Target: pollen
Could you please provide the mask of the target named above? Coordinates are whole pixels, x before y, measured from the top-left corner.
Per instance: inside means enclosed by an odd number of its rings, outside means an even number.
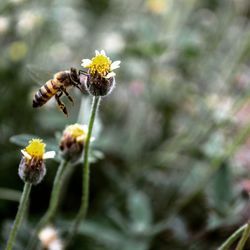
[[[45,148],[46,144],[45,143],[44,144],[42,140],[38,139],[33,139],[29,141],[29,145],[25,148],[25,151],[32,157],[43,158],[43,156],[45,152]]]
[[[102,76],[106,76],[111,70],[111,65],[112,63],[110,59],[106,56],[102,54],[98,54],[100,55],[97,55],[91,59],[91,63],[88,67],[90,70],[90,74],[94,75],[96,72],[98,73]]]
[[[77,124],[70,125],[66,127],[65,132],[66,133],[72,134],[70,135],[77,140],[80,138],[85,138],[87,134],[87,129],[83,126],[79,124],[75,123]]]

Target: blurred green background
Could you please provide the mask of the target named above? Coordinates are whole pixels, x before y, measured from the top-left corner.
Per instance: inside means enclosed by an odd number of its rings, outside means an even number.
[[[68,69],[73,66],[81,70],[81,59],[93,57],[95,49],[104,49],[111,59],[123,61],[116,77],[117,84],[112,94],[102,100],[94,132],[96,139],[92,146],[98,151],[91,167],[90,207],[87,220],[81,227],[72,249],[99,250],[176,250],[180,249],[199,250],[214,250],[236,229],[250,218],[249,192],[250,188],[250,5],[249,0],[98,0],[42,0],[1,0],[0,5],[0,42],[1,46],[0,67],[0,217],[1,238],[0,248],[4,249],[9,227],[16,213],[19,195],[23,185],[17,174],[21,147],[10,142],[11,136],[21,134],[33,134],[46,140],[51,147],[57,148],[58,137],[66,125],[77,122],[87,122],[91,98],[74,90],[70,91],[75,101],[74,107],[64,99],[69,109],[69,119],[58,110],[55,102],[51,101],[39,109],[32,109],[32,98],[36,90],[58,71]],[[47,175],[43,182],[32,189],[28,219],[19,234],[15,249],[24,249],[31,229],[47,208],[53,181],[58,163],[47,160]],[[59,232],[73,219],[80,205],[81,187],[81,163],[72,170],[72,175],[66,184],[56,222]]]

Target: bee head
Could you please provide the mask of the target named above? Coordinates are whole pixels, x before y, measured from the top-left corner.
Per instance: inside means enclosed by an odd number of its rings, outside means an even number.
[[[75,68],[71,68],[70,71],[70,75],[72,80],[76,82],[79,82],[79,76],[77,70]]]
[[[73,68],[71,68],[70,71],[70,77],[73,82],[73,85],[79,89],[80,91],[84,93],[85,92],[84,83],[83,84],[84,80],[83,78],[82,80],[82,73],[79,71],[78,73],[77,69]]]

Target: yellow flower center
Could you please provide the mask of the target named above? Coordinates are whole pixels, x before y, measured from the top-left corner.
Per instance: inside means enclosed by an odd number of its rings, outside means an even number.
[[[101,76],[106,76],[110,71],[110,67],[112,62],[111,61],[107,56],[100,54],[92,58],[92,62],[88,67],[90,70],[90,74],[94,75],[97,71]]]
[[[74,139],[75,137],[76,141],[77,139],[82,137],[85,138],[87,134],[86,130],[84,130],[83,126],[82,126],[79,124],[72,124],[74,125],[70,125],[66,127],[65,131],[66,133],[70,133]]]
[[[25,148],[25,150],[30,156],[39,158],[43,158],[43,156],[45,152],[45,148],[46,144],[45,143],[44,144],[42,140],[38,139],[31,139],[33,140],[29,141],[29,145]]]

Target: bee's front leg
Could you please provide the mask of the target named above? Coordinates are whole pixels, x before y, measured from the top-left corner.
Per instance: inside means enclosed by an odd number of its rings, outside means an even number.
[[[60,97],[62,96],[63,92],[58,92],[60,93],[56,93],[55,98],[59,107],[63,113],[67,116],[68,116],[68,113],[66,107],[63,103],[62,101],[61,103]]]
[[[61,87],[61,90],[67,97],[72,103],[73,105],[74,103],[73,98],[70,96],[65,87]]]
[[[82,92],[83,92],[80,86],[81,85],[78,81],[80,80],[76,79],[74,80],[70,75],[71,82],[73,86],[77,88]]]
[[[90,75],[89,74],[88,72],[81,70],[79,70],[79,74],[81,75],[82,74],[86,76]]]

